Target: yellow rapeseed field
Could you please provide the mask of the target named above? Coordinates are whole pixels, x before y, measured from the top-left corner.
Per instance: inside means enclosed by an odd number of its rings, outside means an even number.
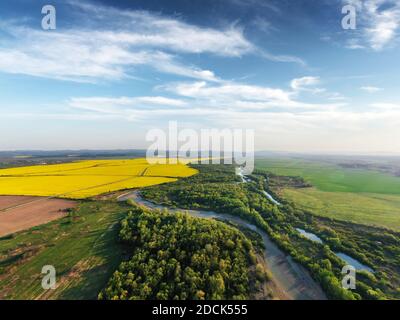
[[[124,159],[122,160],[97,160],[79,161],[62,164],[33,166],[4,169],[0,170],[0,195],[12,195],[45,196],[80,199],[120,190],[136,188],[176,181],[178,178],[191,176],[197,173],[197,171],[183,164],[150,164],[144,159]]]

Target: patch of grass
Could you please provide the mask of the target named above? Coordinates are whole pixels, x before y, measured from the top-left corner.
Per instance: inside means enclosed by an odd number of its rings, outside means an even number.
[[[393,176],[380,172],[362,169],[346,169],[333,164],[313,161],[308,161],[300,159],[261,159],[256,161],[256,168],[270,172],[277,175],[288,176],[300,176],[310,183],[320,191],[333,192],[373,193],[374,194],[391,194],[400,195],[400,177]]]
[[[296,204],[299,208],[311,211],[315,214],[319,215],[357,223],[367,224],[386,227],[391,229],[400,230],[400,196],[394,195],[372,194],[349,193],[339,192],[328,192],[320,191],[314,188],[292,189],[291,188],[282,190],[282,196]]]
[[[0,263],[2,267],[0,271],[0,299],[96,299],[98,293],[106,284],[108,279],[120,263],[123,257],[123,247],[118,242],[119,221],[124,217],[129,210],[128,205],[110,202],[82,202],[73,215],[33,229],[21,232],[12,237],[2,238],[0,242]],[[57,289],[44,291],[41,286],[42,275],[41,270],[44,265],[53,265],[57,272]]]
[[[290,185],[282,185],[278,187],[280,195],[302,209],[307,210],[317,215],[329,217],[357,223],[373,225],[400,230],[400,178],[385,173],[363,169],[343,168],[331,163],[304,160],[300,159],[261,159],[256,162],[256,168],[281,176],[299,176],[315,188],[294,188]]]

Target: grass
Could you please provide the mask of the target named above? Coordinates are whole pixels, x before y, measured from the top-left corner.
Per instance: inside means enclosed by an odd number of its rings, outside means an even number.
[[[318,215],[359,223],[380,226],[400,231],[400,178],[379,172],[366,170],[342,168],[334,164],[298,159],[263,159],[256,161],[256,168],[268,171],[278,175],[291,176],[300,176],[313,185],[314,188],[285,188],[280,191],[281,195],[301,208],[306,209]]]
[[[111,275],[117,268],[123,257],[123,249],[118,242],[118,223],[125,215],[129,209],[126,205],[112,202],[82,202],[72,215],[48,224],[9,236],[0,239],[0,299],[96,299],[98,293],[106,284]],[[42,289],[41,284],[42,277],[41,270],[44,265],[53,265],[57,272],[57,289],[46,291]]]
[[[300,176],[310,183],[320,191],[337,192],[371,193],[400,195],[400,178],[379,172],[375,171],[355,169],[348,169],[342,168],[333,164],[303,160],[289,159],[264,159],[256,161],[256,169],[264,169],[274,174],[286,176]]]
[[[320,191],[314,188],[298,189],[290,189],[282,190],[283,197],[292,201],[300,208],[305,209],[322,216],[330,217],[342,220],[371,225],[380,226],[400,231],[400,196],[393,195],[373,194],[369,194],[341,192],[328,192]]]
[[[148,164],[146,159],[127,159],[123,160],[97,160],[79,161],[70,163],[51,165],[42,165],[4,169],[0,170],[0,195],[12,195],[45,196],[80,199],[94,196],[105,193],[126,189],[143,187],[175,181],[181,177],[187,177],[197,173],[197,171],[182,164]]]

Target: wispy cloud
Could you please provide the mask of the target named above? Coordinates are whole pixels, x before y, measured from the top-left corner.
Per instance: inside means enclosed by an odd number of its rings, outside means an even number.
[[[260,55],[267,59],[275,61],[305,63],[297,57],[275,55],[262,51],[246,39],[241,28],[234,23],[221,30],[193,25],[177,19],[145,11],[123,10],[85,2],[68,1],[72,12],[80,15],[81,26],[68,29],[62,28],[48,32],[27,26],[21,20],[18,24],[8,21],[0,22],[0,37],[2,41],[0,48],[0,71],[4,72],[50,78],[83,82],[94,82],[104,79],[120,79],[134,76],[137,66],[145,66],[158,72],[214,82],[219,80],[212,70],[203,69],[186,62],[182,55],[199,54],[206,54],[230,58],[234,58],[249,54]]]
[[[166,85],[164,88],[173,93],[183,96],[198,99],[205,99],[211,101],[217,101],[224,105],[229,104],[232,100],[239,101],[257,101],[272,102],[274,101],[282,103],[283,102],[290,103],[290,93],[280,89],[234,83],[227,82],[219,85],[210,85],[205,82],[190,82],[188,83],[181,83]]]
[[[68,105],[75,108],[103,113],[121,113],[121,109],[126,111],[136,109],[147,110],[157,108],[162,108],[175,107],[180,108],[186,106],[186,104],[183,100],[169,98],[160,96],[145,96],[141,97],[90,97],[72,98],[68,101]]]
[[[209,53],[221,56],[230,57],[239,57],[252,51],[256,48],[251,42],[246,39],[241,28],[234,24],[228,26],[222,30],[196,26],[177,19],[146,11],[124,10],[79,1],[69,1],[74,7],[78,7],[90,16],[90,20],[98,23],[96,30],[100,38],[117,43],[123,43],[131,46],[140,47],[150,47],[160,49],[168,49],[175,52],[192,53]]]
[[[111,8],[75,2],[71,2],[73,10],[79,8],[79,13],[92,22],[87,26],[83,25],[78,29],[61,29],[49,32],[44,31],[6,21],[0,24],[0,30],[3,34],[3,43],[0,49],[0,71],[57,79],[80,81],[94,81],[98,79],[119,79],[130,76],[132,72],[132,67],[143,65],[150,67],[158,71],[182,76],[210,81],[217,81],[216,77],[212,71],[185,64],[174,54],[181,53],[206,53],[230,57],[238,57],[254,50],[253,45],[244,38],[242,30],[233,26],[223,30],[216,30],[209,28],[201,28],[173,19],[142,11],[123,11]]]
[[[271,61],[278,62],[295,63],[301,66],[307,66],[307,63],[302,59],[296,56],[290,55],[278,55],[272,54],[269,52],[265,50],[259,50],[259,53],[262,57]]]
[[[68,101],[68,105],[73,108],[98,113],[119,115],[131,120],[168,114],[177,116],[204,115],[218,114],[224,118],[224,114],[241,113],[246,117],[253,113],[274,112],[294,112],[311,112],[317,110],[327,111],[337,109],[347,104],[342,102],[338,103],[325,102],[315,103],[309,103],[296,99],[298,87],[294,90],[244,84],[236,82],[226,81],[215,83],[208,83],[203,81],[186,82],[168,83],[155,89],[169,95],[177,96],[180,98],[169,98],[161,96],[149,97],[97,97],[73,98]]]
[[[396,0],[370,0],[365,2],[364,6],[366,10],[368,18],[370,21],[369,26],[365,30],[367,37],[372,48],[376,50],[381,50],[392,41],[395,37],[400,24],[400,3]],[[384,5],[391,5],[387,8],[383,8]]]
[[[0,30],[9,34],[13,40],[5,40],[6,47],[0,47],[0,71],[11,73],[24,74],[55,79],[79,81],[94,81],[98,79],[119,79],[129,77],[132,73],[132,67],[143,65],[154,69],[158,71],[192,78],[216,81],[216,77],[212,71],[186,65],[180,62],[171,54],[157,50],[153,50],[145,46],[134,47],[122,41],[117,34],[112,35],[112,31],[98,32],[75,30],[46,32],[18,26],[1,24]]]
[[[366,92],[371,93],[375,93],[383,90],[383,89],[378,87],[372,86],[364,86],[360,87],[360,89]]]
[[[293,90],[309,90],[310,86],[314,86],[320,83],[320,79],[319,77],[307,76],[306,77],[296,78],[291,81],[291,86]]]
[[[342,0],[342,4],[351,4],[355,6],[357,10],[357,26],[356,37],[349,39],[347,44],[347,48],[356,49],[372,48],[374,50],[379,51],[391,45],[398,35],[398,31],[400,27],[400,2],[397,0],[367,0],[363,1],[359,0]]]

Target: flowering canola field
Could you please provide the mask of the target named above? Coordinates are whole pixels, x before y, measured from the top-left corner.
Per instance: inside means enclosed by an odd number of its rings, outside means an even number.
[[[105,193],[126,189],[137,188],[175,181],[179,178],[186,177],[196,174],[197,171],[183,164],[148,164],[147,159],[125,159],[123,160],[97,160],[79,161],[70,163],[50,165],[42,165],[4,169],[0,170],[0,195],[48,196],[53,197],[81,199]]]

